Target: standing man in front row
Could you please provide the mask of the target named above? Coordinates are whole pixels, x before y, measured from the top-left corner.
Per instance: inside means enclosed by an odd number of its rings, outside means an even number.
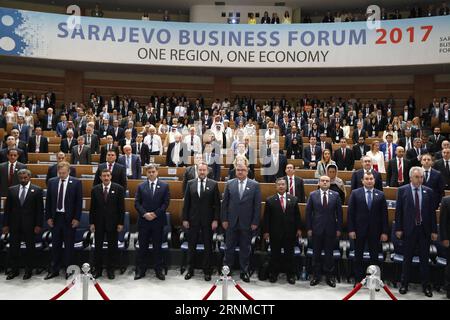
[[[47,280],[58,276],[61,266],[63,261],[66,268],[72,263],[74,242],[76,228],[79,226],[82,209],[82,202],[83,198],[81,181],[73,177],[69,176],[70,170],[70,164],[67,162],[60,162],[57,167],[58,177],[51,178],[48,183],[46,203],[46,219],[52,233],[52,259],[51,270],[44,279]],[[66,273],[66,279],[71,275]],[[64,249],[61,248],[64,242]]]
[[[232,267],[234,259],[235,247],[239,242],[239,259],[241,272],[240,277],[245,282],[250,282],[249,269],[249,265],[251,249],[251,243],[252,233],[257,230],[259,222],[261,205],[261,193],[259,184],[255,181],[248,179],[248,169],[244,162],[240,161],[236,163],[236,178],[227,182],[224,193],[221,218],[223,227],[226,231],[226,247],[224,264]]]
[[[114,264],[116,260],[118,248],[118,233],[122,232],[124,224],[125,206],[125,191],[124,187],[116,183],[112,182],[112,172],[105,168],[101,173],[101,179],[102,183],[93,187],[91,191],[91,204],[89,217],[90,223],[90,228],[91,232],[95,233],[95,270],[94,277],[97,278],[102,275],[103,259],[102,260],[103,250],[103,244],[106,235],[108,246],[107,275],[109,279],[114,279]]]
[[[285,178],[278,178],[276,184],[277,194],[271,197],[267,198],[265,206],[263,230],[263,235],[265,240],[270,240],[271,253],[269,266],[270,274],[269,279],[272,283],[276,282],[282,265],[282,255],[281,250],[284,249],[285,266],[288,283],[295,284],[294,246],[297,238],[301,237],[301,221],[300,212],[298,204],[298,198],[286,192],[287,188],[287,184]]]
[[[168,184],[158,179],[158,169],[156,165],[151,164],[146,167],[146,173],[148,180],[139,185],[135,197],[135,207],[139,215],[138,224],[138,234],[139,249],[137,253],[135,280],[145,277],[147,266],[147,254],[149,247],[150,239],[152,239],[153,249],[153,254],[154,266],[157,278],[161,280],[165,280],[165,276],[162,270],[163,264],[161,249],[163,233],[163,229],[166,223],[166,210],[169,205],[170,197]]]
[[[188,271],[185,277],[186,281],[194,276],[194,265],[196,248],[200,231],[202,235],[204,247],[204,258],[203,262],[204,278],[207,282],[211,280],[211,267],[213,255],[212,250],[212,237],[213,233],[217,228],[220,215],[220,194],[217,182],[207,177],[208,169],[206,162],[201,162],[197,164],[198,172],[198,178],[189,180],[186,187],[184,198],[183,215],[183,227],[189,230],[188,239]]]
[[[362,181],[363,187],[353,190],[348,203],[348,225],[349,237],[355,241],[355,256],[354,260],[355,280],[355,284],[360,282],[364,279],[363,256],[364,250],[367,244],[370,256],[370,265],[378,265],[378,254],[381,250],[380,241],[385,242],[388,240],[388,209],[384,193],[374,188],[375,184],[375,178],[371,172],[365,172]]]
[[[434,205],[433,191],[429,188],[423,185],[424,171],[423,167],[412,167],[409,172],[410,179],[411,183],[400,187],[397,191],[395,222],[395,231],[397,239],[403,239],[404,253],[404,259],[402,268],[401,285],[399,292],[402,294],[407,294],[410,275],[411,264],[414,253],[417,248],[419,249],[420,267],[420,272],[423,289],[424,294],[428,297],[432,297],[432,290],[429,281],[429,253],[431,240],[436,241],[438,236],[437,232],[436,213]]]
[[[310,194],[306,207],[306,221],[308,236],[313,242],[313,262],[314,276],[310,283],[311,286],[315,286],[320,283],[322,270],[321,257],[322,250],[324,250],[324,270],[326,274],[326,282],[331,287],[335,287],[336,283],[334,277],[334,273],[333,250],[336,245],[336,239],[340,237],[342,231],[343,215],[341,199],[337,192],[330,190],[330,178],[327,176],[321,176],[319,180],[320,189],[316,190]]]
[[[18,174],[20,184],[9,188],[6,201],[3,228],[3,234],[10,233],[10,262],[12,269],[7,275],[7,280],[11,280],[19,275],[19,261],[21,248],[21,242],[24,241],[26,245],[25,258],[25,273],[22,280],[26,280],[31,278],[35,255],[35,235],[40,233],[42,227],[44,216],[42,189],[30,183],[31,173],[28,169],[19,169]]]

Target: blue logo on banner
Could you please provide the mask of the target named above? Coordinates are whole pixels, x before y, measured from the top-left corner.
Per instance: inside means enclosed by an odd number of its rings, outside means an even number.
[[[18,36],[15,32],[23,23],[24,19],[22,15],[19,11],[15,10],[0,9],[0,55],[22,55],[26,47],[27,46],[22,37]]]

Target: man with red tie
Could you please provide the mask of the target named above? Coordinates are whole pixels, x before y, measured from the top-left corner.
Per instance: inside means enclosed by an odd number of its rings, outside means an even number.
[[[396,152],[397,144],[393,143],[393,137],[390,133],[386,135],[386,142],[380,145],[380,151],[383,152],[385,160],[385,161],[389,161],[393,159]]]
[[[288,163],[286,166],[286,175],[284,178],[286,182],[287,186],[287,192],[291,195],[297,197],[297,198],[300,203],[305,203],[305,197],[304,182],[302,178],[295,176],[295,169],[293,164]]]
[[[17,161],[19,154],[18,150],[14,148],[7,150],[7,157],[8,161],[0,164],[0,193],[2,197],[6,197],[8,193],[8,188],[15,185],[19,184],[19,180],[17,174],[20,169],[26,169],[26,165]]]
[[[319,180],[319,189],[311,193],[306,206],[306,227],[308,234],[308,238],[312,238],[313,254],[313,262],[314,276],[310,283],[311,286],[315,286],[320,283],[322,267],[323,266],[326,274],[326,282],[331,287],[335,287],[336,283],[334,277],[334,273],[333,250],[337,240],[340,236],[342,231],[343,216],[342,203],[339,195],[337,192],[330,190],[330,178],[327,176],[321,176]],[[322,258],[321,254],[324,250],[324,266],[321,262]]]
[[[286,262],[285,267],[288,283],[295,284],[294,248],[297,237],[301,237],[301,220],[297,197],[293,196],[286,192],[287,186],[286,182],[284,178],[277,178],[276,185],[277,194],[271,197],[267,198],[265,205],[263,229],[263,236],[265,240],[270,240],[270,246],[271,250],[270,255],[269,269],[270,274],[269,278],[272,283],[276,282],[282,265],[282,247],[284,250],[284,257]]]
[[[409,183],[409,172],[410,164],[409,160],[405,159],[404,155],[405,153],[404,148],[399,145],[396,149],[396,157],[389,161],[388,165],[387,174],[387,182],[388,186],[393,187],[398,187]]]

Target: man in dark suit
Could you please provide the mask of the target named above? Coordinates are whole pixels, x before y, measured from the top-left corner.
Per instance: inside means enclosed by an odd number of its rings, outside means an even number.
[[[19,132],[19,140],[25,143],[27,143],[29,138],[30,130],[30,126],[25,124],[24,123],[24,118],[20,116],[17,119],[17,124],[13,126],[13,129],[17,129]]]
[[[106,137],[107,143],[101,147],[100,156],[99,162],[102,163],[106,162],[106,155],[109,150],[113,150],[116,154],[116,157],[119,158],[119,147],[114,144],[113,136],[109,135]]]
[[[316,145],[317,139],[314,135],[309,138],[310,144],[311,145],[305,147],[303,150],[303,154],[304,166],[305,169],[311,169],[315,170],[317,166],[317,162],[320,161],[322,153],[322,149],[318,146]]]
[[[222,160],[221,149],[220,144],[215,141],[211,141],[213,142],[206,142],[204,150],[204,159],[205,161],[212,170],[212,176],[211,178],[216,181],[220,181],[221,177],[221,168]]]
[[[355,284],[360,282],[364,279],[363,256],[364,250],[367,245],[370,256],[370,265],[378,265],[378,255],[381,249],[380,242],[386,242],[388,238],[389,227],[388,222],[388,211],[384,192],[374,189],[375,179],[372,173],[364,173],[363,180],[363,187],[352,191],[348,204],[348,225],[349,237],[355,241],[355,256],[354,260],[355,280]]]
[[[61,140],[60,146],[60,150],[64,153],[71,153],[73,147],[77,145],[77,141],[74,137],[74,135],[73,130],[67,130],[66,133],[66,138]]]
[[[21,247],[21,242],[24,241],[26,245],[25,260],[25,273],[22,279],[26,280],[31,278],[35,256],[35,235],[40,233],[42,227],[44,216],[42,189],[35,185],[31,184],[31,172],[26,169],[20,169],[17,174],[21,185],[16,185],[9,188],[6,201],[3,225],[3,233],[10,233],[10,264],[12,269],[8,274],[6,279],[11,280],[19,275],[19,262]]]
[[[366,155],[369,150],[370,152],[370,145],[369,147],[366,143],[365,145],[365,138],[361,137],[358,138],[358,143],[354,145],[352,149],[354,162],[359,160],[364,156]]]
[[[433,191],[429,188],[423,185],[424,171],[421,167],[412,167],[410,170],[410,177],[411,183],[398,188],[397,193],[395,221],[395,233],[397,238],[403,240],[403,250],[404,257],[402,269],[401,286],[399,292],[402,294],[407,294],[410,277],[410,269],[414,253],[418,248],[420,261],[420,272],[423,289],[424,294],[428,297],[432,297],[432,290],[429,281],[429,254],[431,241],[436,241],[438,237],[437,230],[436,213],[433,209]]]
[[[413,140],[412,133],[410,129],[405,129],[404,132],[404,136],[399,139],[399,146],[402,146],[405,150],[405,152],[408,152],[412,147],[413,149]]]
[[[86,133],[87,134],[83,135],[84,139],[86,145],[90,147],[92,153],[98,154],[99,152],[100,141],[98,136],[94,133],[94,129],[90,126],[87,126],[86,129]]]
[[[442,152],[445,148],[446,149],[450,148],[450,142],[448,140],[444,140],[441,145],[441,150],[435,153],[434,156],[435,161],[442,159]]]
[[[145,277],[147,266],[147,256],[150,240],[152,238],[153,250],[153,257],[157,279],[165,280],[165,276],[162,270],[163,263],[161,249],[164,225],[166,224],[166,210],[169,205],[170,197],[168,184],[159,180],[157,166],[151,164],[146,167],[146,173],[148,180],[139,185],[135,197],[135,207],[139,216],[138,221],[138,233],[139,249],[137,253],[135,280]]]
[[[91,202],[89,218],[90,222],[90,228],[91,232],[95,233],[95,270],[94,277],[97,278],[102,275],[103,259],[102,260],[103,250],[103,244],[106,235],[108,246],[107,273],[109,279],[114,279],[114,263],[116,259],[118,248],[118,233],[122,232],[124,224],[125,204],[125,189],[120,185],[111,181],[112,175],[108,169],[102,169],[101,176],[102,183],[93,187],[91,191]]]
[[[207,177],[209,169],[205,161],[197,164],[198,168],[198,177],[189,180],[185,189],[183,211],[183,227],[189,230],[188,241],[188,271],[184,279],[189,280],[194,275],[195,257],[196,248],[200,234],[202,235],[204,247],[204,256],[203,263],[204,277],[206,281],[211,281],[211,269],[213,253],[212,250],[212,238],[213,232],[217,229],[220,216],[220,194],[217,182]]]
[[[353,154],[351,149],[347,147],[347,142],[346,138],[341,138],[340,141],[340,148],[336,150],[335,150],[333,158],[339,170],[343,170],[352,171],[354,166],[354,161]]]
[[[355,129],[354,130],[352,135],[353,143],[355,144],[359,143],[359,138],[362,137],[365,139],[366,137],[366,132],[363,128],[363,124],[362,122],[358,122]]]
[[[280,148],[278,142],[272,142],[270,150],[271,150],[271,154],[264,157],[263,174],[264,178],[264,182],[269,183],[274,183],[277,178],[284,176],[286,168],[287,162],[286,156],[280,152]]]
[[[285,178],[278,178],[276,184],[277,194],[266,199],[263,224],[263,237],[266,241],[270,239],[270,246],[271,250],[270,254],[269,271],[269,278],[272,283],[276,282],[283,262],[281,250],[284,249],[285,267],[288,283],[295,284],[294,246],[297,238],[301,237],[301,221],[300,212],[298,204],[298,198],[286,192],[287,188],[287,184]]]
[[[7,148],[14,148],[18,150],[19,152],[19,156],[18,161],[23,162],[21,163],[26,163],[28,162],[28,158],[27,147],[26,142],[19,140],[19,133],[18,129],[12,129],[11,132],[11,136],[7,138]],[[4,160],[0,160],[0,162],[6,161],[6,157],[4,157]],[[13,141],[10,137],[14,138],[14,140]]]
[[[323,133],[321,133],[320,136],[320,141],[318,141],[316,146],[319,146],[321,151],[322,151],[326,149],[332,151],[332,145],[331,143],[327,141],[327,134]],[[317,137],[316,140],[317,142]],[[320,161],[320,156],[319,159]]]
[[[48,186],[48,181],[52,178],[57,176],[57,169],[58,163],[66,161],[66,154],[61,151],[56,155],[57,157],[57,163],[49,167],[47,173],[46,179],[46,183]],[[76,172],[75,167],[70,166],[70,176],[75,177],[76,177]]]
[[[442,152],[442,159],[438,160],[434,163],[433,168],[440,172],[444,181],[445,186],[445,190],[450,190],[450,149],[443,149]]]
[[[110,170],[112,174],[112,182],[116,183],[124,187],[125,190],[127,190],[127,182],[126,167],[116,162],[117,159],[116,154],[113,150],[109,150],[106,156],[106,162],[99,165],[95,175],[94,181],[93,185],[97,185],[101,183],[101,174],[104,169]]]
[[[47,280],[58,276],[62,262],[66,268],[72,264],[75,233],[76,229],[79,225],[81,217],[83,196],[81,181],[73,177],[69,177],[70,169],[70,164],[67,162],[60,162],[57,167],[58,177],[51,178],[48,183],[46,203],[46,219],[52,233],[51,242],[52,240],[52,258],[51,269],[45,278]],[[71,275],[66,273],[66,279]],[[64,250],[62,247],[64,242]]]
[[[287,192],[291,195],[297,197],[299,203],[305,203],[305,197],[304,182],[302,178],[297,176],[295,176],[295,169],[293,164],[288,163],[286,166],[286,175],[284,178],[286,182],[287,188]]]
[[[364,172],[371,172],[373,175],[375,179],[375,188],[381,191],[383,191],[383,186],[382,181],[381,174],[376,171],[377,170],[372,169],[372,159],[368,156],[364,156],[361,158],[362,168],[362,169],[357,170],[352,173],[351,185],[351,189],[353,190],[362,187],[362,181],[364,174]]]
[[[435,205],[433,207],[435,210],[438,209],[441,200],[445,193],[445,183],[441,173],[435,169],[432,168],[432,158],[430,154],[426,153],[427,154],[423,154],[421,159],[422,167],[424,170],[424,180],[423,184],[433,190],[433,196]]]
[[[199,165],[203,162],[203,158],[202,154],[196,154],[194,157],[194,165],[192,166],[187,167],[183,175],[183,191],[185,191],[187,186],[188,182],[193,179],[197,179],[199,175]],[[207,172],[207,176],[209,179],[213,179],[213,174],[212,170],[209,166]]]
[[[188,162],[187,160],[187,156],[189,155],[187,151],[187,146],[186,144],[181,142],[182,136],[180,133],[176,133],[175,136],[175,141],[169,144],[167,151],[166,160],[166,162],[167,166],[172,167],[177,167],[186,166],[184,165]]]
[[[250,282],[249,269],[250,250],[251,244],[252,232],[256,231],[259,223],[261,202],[261,193],[259,183],[247,178],[248,172],[247,166],[241,162],[236,162],[236,178],[228,181],[225,188],[223,200],[221,217],[222,225],[226,232],[226,247],[224,264],[231,267],[234,260],[235,247],[239,242],[239,259],[241,272],[240,277],[245,282]]]
[[[425,153],[425,151],[422,147],[422,140],[419,138],[415,138],[413,142],[413,148],[410,148],[406,153],[406,157],[410,162],[411,166],[419,166],[420,164],[420,158],[423,153]]]
[[[71,163],[74,164],[82,164],[87,165],[91,164],[91,150],[89,146],[85,145],[85,140],[84,136],[79,136],[77,140],[78,144],[72,148],[71,155]]]
[[[26,165],[17,161],[19,154],[17,149],[11,148],[13,149],[7,149],[7,157],[8,161],[0,163],[0,197],[6,197],[8,193],[8,188],[15,185],[19,184],[19,179],[17,174],[20,169],[26,169]]]
[[[54,116],[53,109],[54,108],[48,108],[47,110],[47,114],[44,116],[43,121],[43,126],[42,126],[44,131],[54,131],[56,130],[57,122],[57,118],[55,114]]]
[[[142,175],[142,170],[140,157],[134,154],[132,154],[132,147],[128,145],[126,145],[123,149],[124,154],[119,157],[118,163],[124,166],[126,170],[126,173],[127,179],[141,179]]]
[[[330,190],[330,178],[327,176],[321,176],[319,180],[320,189],[316,190],[310,194],[306,207],[306,227],[308,234],[308,238],[312,237],[313,245],[313,260],[314,276],[310,283],[311,286],[315,286],[321,282],[321,273],[322,269],[321,256],[322,250],[324,250],[324,268],[326,275],[326,282],[331,288],[336,286],[335,280],[333,275],[334,271],[333,250],[336,245],[336,241],[340,236],[342,231],[343,215],[341,199],[337,192]]]
[[[119,119],[118,121],[117,119],[113,121],[113,125],[109,133],[112,137],[114,142],[117,142],[121,140],[125,137],[124,130],[124,129],[119,126]]]
[[[399,146],[396,149],[396,157],[392,159],[388,162],[387,174],[386,177],[387,183],[389,187],[398,187],[409,183],[409,174],[410,162],[403,157],[405,152],[403,147]]]
[[[442,146],[441,148],[442,143],[445,139],[445,137],[440,133],[441,129],[438,125],[437,127],[434,128],[434,134],[429,137],[429,141],[432,145],[433,146],[432,150],[428,150],[433,154],[442,150]]]
[[[447,258],[450,257],[450,248],[449,244],[450,234],[450,196],[448,196],[444,198],[443,197],[440,209],[440,239],[447,253]],[[450,299],[450,265],[448,262],[445,270],[445,288],[447,292],[447,298]]]
[[[149,148],[147,144],[143,143],[143,136],[141,133],[137,134],[136,140],[135,142],[131,144],[133,154],[140,156],[141,164],[143,166],[149,163],[150,163],[150,152]]]
[[[48,141],[47,137],[42,136],[42,128],[36,126],[35,131],[35,135],[29,138],[28,143],[28,152],[31,153],[48,153]]]

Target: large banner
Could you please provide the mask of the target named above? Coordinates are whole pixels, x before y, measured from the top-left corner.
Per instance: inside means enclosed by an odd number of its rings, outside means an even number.
[[[319,68],[393,66],[439,64],[450,63],[450,16],[384,21],[379,21],[379,25],[375,27],[368,22],[273,25],[208,24],[146,21],[82,17],[0,8],[0,55],[18,56],[73,61],[172,66],[263,68]]]

